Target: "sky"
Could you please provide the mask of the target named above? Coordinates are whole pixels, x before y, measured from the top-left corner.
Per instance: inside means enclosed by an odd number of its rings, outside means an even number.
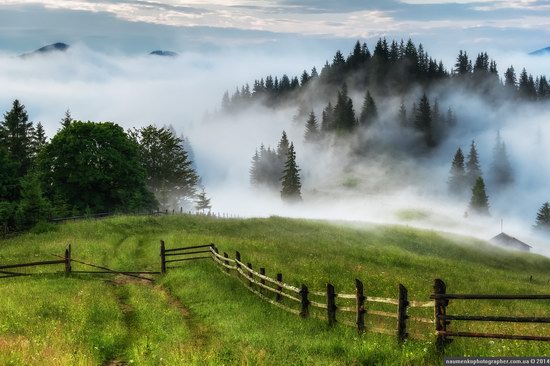
[[[241,47],[278,44],[292,49],[306,46],[331,49],[352,39],[374,40],[381,36],[400,38],[412,38],[432,45],[432,54],[442,58],[446,51],[468,45],[477,45],[489,51],[493,49],[527,52],[550,46],[550,0],[479,0],[475,1],[465,0],[350,0],[332,1],[310,0],[221,0],[207,1],[165,0],[157,1],[133,0],[0,0],[0,51],[26,52],[52,42],[83,43],[94,48],[138,53],[158,48],[168,48],[178,51],[194,50],[207,51],[217,47]]]

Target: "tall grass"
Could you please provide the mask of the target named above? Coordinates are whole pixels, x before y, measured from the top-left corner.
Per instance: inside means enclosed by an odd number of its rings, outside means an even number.
[[[323,365],[439,365],[442,357],[435,352],[433,326],[410,322],[410,332],[424,334],[422,338],[398,346],[394,336],[368,334],[360,336],[351,328],[339,325],[331,329],[322,320],[298,318],[256,298],[237,280],[223,274],[212,261],[183,262],[180,269],[171,270],[154,285],[107,276],[74,275],[70,278],[48,276],[0,280],[0,364],[93,365],[117,360],[140,365],[220,364]],[[117,217],[64,224],[0,242],[0,264],[53,258],[51,254],[62,254],[66,244],[72,244],[74,258],[122,270],[160,270],[159,241],[163,239],[168,247],[213,243],[233,257],[236,250],[240,250],[244,262],[253,262],[254,268],[265,267],[269,276],[281,271],[286,282],[298,286],[303,283],[313,290],[323,290],[327,282],[334,284],[337,292],[354,293],[354,278],[364,281],[366,293],[371,296],[396,297],[398,283],[405,284],[412,300],[428,301],[434,277],[445,279],[449,292],[482,293],[549,293],[550,260],[536,255],[500,250],[478,240],[403,227],[321,222],[278,218],[239,220],[219,220],[206,217],[171,216],[167,217]],[[547,355],[550,351],[548,344],[539,342],[457,339],[447,349],[447,355],[504,356]],[[452,301],[448,313],[480,315],[507,314],[546,316],[550,310],[549,302]],[[452,322],[452,329],[513,333],[550,334],[549,326],[531,325]],[[367,327],[375,325],[395,329],[395,321],[374,321],[368,315]],[[411,309],[411,314],[427,317],[433,316],[432,309]],[[391,307],[375,307],[380,310],[393,311]],[[73,269],[86,269],[82,265],[74,264]]]

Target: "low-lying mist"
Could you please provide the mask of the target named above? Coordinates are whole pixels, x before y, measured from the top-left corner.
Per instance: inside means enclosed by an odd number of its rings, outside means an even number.
[[[550,254],[548,242],[535,236],[532,230],[537,211],[543,203],[550,200],[550,124],[550,106],[537,103],[488,104],[479,96],[459,90],[447,93],[438,101],[442,106],[451,107],[457,116],[457,124],[449,136],[430,155],[420,156],[388,153],[354,155],[354,140],[312,145],[304,142],[304,120],[295,120],[297,109],[293,107],[269,108],[257,104],[239,113],[219,114],[221,98],[225,91],[264,75],[297,75],[315,65],[319,71],[325,60],[311,59],[305,50],[299,54],[260,54],[230,50],[208,53],[184,53],[175,58],[149,56],[133,57],[121,54],[102,54],[76,44],[66,53],[33,56],[23,59],[9,55],[0,56],[0,105],[6,111],[16,97],[26,106],[32,121],[43,123],[50,138],[55,134],[65,110],[70,109],[73,118],[80,120],[113,121],[127,129],[151,124],[170,125],[190,139],[197,168],[207,192],[212,199],[212,211],[248,217],[275,215],[310,218],[395,223],[471,235],[487,240],[500,232],[502,219],[505,232],[533,246],[536,252]],[[491,218],[464,217],[468,208],[469,194],[462,199],[449,198],[447,183],[454,153],[460,146],[466,155],[472,140],[476,142],[484,177],[489,173],[497,131],[505,143],[513,170],[514,184],[505,191],[496,192],[488,185]],[[261,144],[275,148],[284,129],[296,147],[297,161],[301,170],[303,203],[284,204],[278,192],[252,188],[249,177],[252,155]],[[381,136],[399,150],[411,141],[402,141],[402,132],[394,117],[402,100],[395,99],[379,102],[380,124],[365,132],[365,136]],[[549,59],[507,55],[498,61],[500,74],[512,63],[518,73],[524,65],[532,73],[550,74],[543,66]],[[328,99],[313,102],[313,110],[319,119]],[[351,94],[356,113],[361,109],[363,95]],[[406,96],[407,107],[421,96],[421,90]],[[334,52],[327,49],[327,58]],[[430,101],[439,95],[429,95]]]

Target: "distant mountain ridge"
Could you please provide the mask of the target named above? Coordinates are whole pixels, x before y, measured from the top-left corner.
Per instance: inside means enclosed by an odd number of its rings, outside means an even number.
[[[178,53],[172,51],[158,50],[154,50],[156,51],[152,51],[149,55],[159,56],[166,57],[177,57],[178,55]]]
[[[40,54],[47,54],[61,52],[66,52],[70,47],[71,46],[67,44],[62,42],[58,42],[48,45],[44,46],[30,53],[26,53],[21,55],[21,57],[27,57]]]
[[[550,45],[549,47],[543,48],[529,53],[529,55],[539,56],[542,55],[546,55],[550,54]]]

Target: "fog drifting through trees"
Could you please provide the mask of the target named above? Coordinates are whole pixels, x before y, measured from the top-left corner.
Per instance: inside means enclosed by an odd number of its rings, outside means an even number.
[[[155,123],[160,126],[170,124],[190,139],[199,173],[211,199],[212,211],[250,216],[282,215],[287,216],[406,224],[468,234],[487,239],[500,232],[500,221],[504,218],[504,230],[534,246],[536,251],[550,254],[550,246],[534,237],[531,229],[541,204],[549,200],[550,162],[550,103],[487,104],[477,96],[459,89],[438,94],[435,89],[428,97],[432,102],[437,95],[441,106],[452,106],[458,119],[452,134],[428,156],[398,162],[382,154],[349,158],[348,150],[354,147],[352,143],[341,142],[328,149],[319,149],[304,143],[305,120],[293,121],[297,108],[268,109],[260,105],[251,106],[246,112],[229,115],[217,114],[223,92],[265,75],[298,75],[316,65],[319,71],[326,60],[309,59],[306,54],[255,55],[232,52],[223,55],[181,54],[179,58],[129,57],[117,54],[99,54],[78,46],[63,54],[21,59],[5,56],[0,59],[0,106],[5,112],[16,97],[26,105],[31,121],[43,123],[50,138],[59,127],[59,122],[68,107],[76,120],[114,121],[126,129]],[[455,200],[448,194],[447,183],[452,159],[459,146],[466,156],[472,139],[476,141],[483,175],[489,174],[498,130],[506,148],[514,174],[514,184],[504,192],[497,193],[488,188],[491,218],[464,218],[469,199]],[[248,172],[252,156],[261,143],[274,149],[284,129],[294,144],[301,175],[303,203],[290,206],[281,201],[279,192],[259,192],[250,188]],[[374,96],[380,121],[385,122],[368,129],[370,136],[385,136],[398,148],[405,148],[406,143],[397,123],[392,124],[402,102],[400,98],[380,100]],[[505,69],[513,64],[517,73],[525,66],[530,73],[550,75],[548,58],[492,54],[502,79]],[[409,92],[404,99],[407,109],[422,96],[422,89]],[[356,112],[360,112],[365,93],[350,92]],[[312,107],[318,119],[327,100],[315,100]],[[448,55],[445,67],[453,67],[455,55]],[[330,60],[335,50],[327,50],[326,59]],[[478,50],[467,51],[474,57]]]

